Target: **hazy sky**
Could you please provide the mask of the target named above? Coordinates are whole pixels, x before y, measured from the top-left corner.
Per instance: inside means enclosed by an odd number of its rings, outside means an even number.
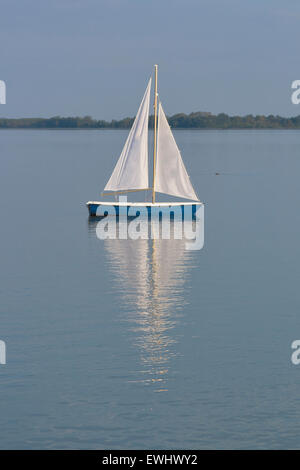
[[[300,0],[4,0],[0,0],[0,80],[5,80],[7,87],[7,105],[0,105],[0,116],[7,117],[69,115],[90,115],[96,118],[111,119],[134,115],[155,63],[159,63],[159,94],[167,114],[197,111],[225,112],[229,114],[270,114],[293,115],[300,114],[300,105],[291,104],[291,82],[300,78]]]

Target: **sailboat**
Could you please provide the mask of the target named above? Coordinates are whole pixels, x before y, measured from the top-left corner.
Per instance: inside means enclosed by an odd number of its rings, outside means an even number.
[[[154,107],[154,134],[153,157],[153,171],[152,188],[149,187],[148,166],[148,130],[150,97],[152,77],[150,79],[130,132],[118,161],[104,189],[102,196],[116,195],[152,190],[152,202],[128,202],[126,198],[120,197],[118,201],[111,202],[101,201],[90,201],[86,203],[90,216],[113,214],[120,215],[134,215],[132,211],[138,216],[142,211],[150,216],[166,211],[179,213],[184,218],[185,214],[195,216],[199,207],[203,204],[199,199],[192,185],[160,101],[158,97],[157,84],[158,66],[155,64]],[[167,202],[156,202],[156,193],[161,193],[193,201]]]

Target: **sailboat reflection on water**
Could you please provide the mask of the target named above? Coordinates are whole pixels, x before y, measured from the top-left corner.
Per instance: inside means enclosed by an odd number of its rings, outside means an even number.
[[[166,239],[162,238],[161,221],[147,222],[149,232],[155,234],[155,238],[135,239],[125,238],[124,235],[128,229],[128,221],[126,217],[115,220],[117,239],[107,238],[99,242],[104,249],[106,261],[104,267],[109,270],[115,289],[118,294],[116,301],[122,305],[117,317],[126,330],[126,336],[131,348],[138,351],[137,361],[135,369],[130,371],[130,382],[152,387],[155,392],[167,391],[171,385],[176,369],[177,358],[180,354],[179,347],[183,324],[187,321],[184,317],[186,309],[184,308],[189,301],[187,280],[191,277],[191,270],[197,263],[197,252],[186,250],[186,244],[190,241],[185,238],[183,233],[181,238],[173,237],[183,228],[180,220],[174,220],[170,222],[170,237]],[[101,219],[97,217],[90,217],[89,222],[89,233],[94,239],[97,227]]]

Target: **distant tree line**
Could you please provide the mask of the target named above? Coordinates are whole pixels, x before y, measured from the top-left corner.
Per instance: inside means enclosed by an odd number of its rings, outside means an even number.
[[[270,115],[266,116],[262,115],[230,116],[224,113],[216,115],[208,112],[195,112],[187,115],[183,113],[178,114],[168,117],[169,124],[172,128],[201,129],[300,129],[300,115],[298,116],[285,118],[285,117]],[[129,117],[119,120],[106,121],[102,120],[95,120],[89,116],[81,117],[66,117],[56,116],[49,118],[24,118],[14,119],[0,118],[0,128],[13,129],[127,129],[131,127],[134,119]],[[149,123],[149,127],[153,129],[154,116],[150,116]]]

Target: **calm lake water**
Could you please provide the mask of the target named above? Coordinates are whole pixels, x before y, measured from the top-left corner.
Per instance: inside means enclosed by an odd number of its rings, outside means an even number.
[[[300,220],[299,215],[300,131],[175,131],[175,136],[200,199],[205,202],[205,244],[201,251],[187,251],[182,240],[99,240],[96,235],[97,220],[89,220],[85,201],[98,199],[124,143],[127,131],[2,131],[0,135],[0,211],[1,215],[0,274],[0,338],[7,344],[7,365],[0,365],[0,445],[1,449],[22,448],[138,449],[185,448],[300,448],[300,367],[291,363],[291,341],[300,338]]]

